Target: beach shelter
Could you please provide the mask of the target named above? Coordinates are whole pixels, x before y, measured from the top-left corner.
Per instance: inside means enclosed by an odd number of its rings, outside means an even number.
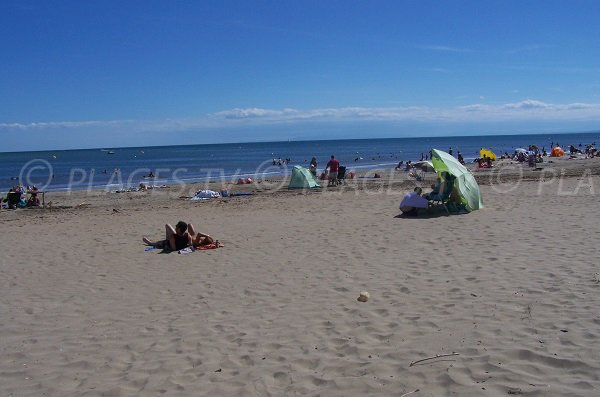
[[[292,175],[287,189],[298,189],[319,188],[320,186],[316,179],[310,172],[307,168],[299,166],[294,166],[292,170]]]
[[[557,146],[552,149],[550,156],[553,157],[560,157],[564,156],[564,150],[560,147]]]
[[[482,148],[480,151],[480,157],[482,158],[487,157],[491,159],[493,161],[497,160],[495,159],[497,158],[495,153],[488,149],[486,149]]]
[[[424,172],[433,172],[434,170],[433,164],[429,161],[424,161],[419,161],[415,163],[414,164],[415,168],[420,170]]]
[[[483,208],[483,204],[479,187],[474,177],[468,169],[464,166],[455,158],[451,155],[441,150],[432,149],[432,163],[437,173],[447,172],[455,177],[454,187],[457,191],[461,201],[469,211],[471,211]]]

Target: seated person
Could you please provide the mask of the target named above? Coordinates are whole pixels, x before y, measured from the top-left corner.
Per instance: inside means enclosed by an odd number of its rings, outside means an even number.
[[[154,242],[143,236],[143,240],[147,245],[159,248],[169,251],[177,251],[188,247],[192,245],[192,237],[188,231],[188,224],[182,221],[179,221],[174,228],[169,224],[165,224],[166,236],[165,240]]]
[[[466,207],[465,206],[462,202],[460,195],[457,189],[454,189],[451,193],[448,199],[447,204],[448,210],[453,213],[457,213],[461,211],[466,211]]]
[[[212,244],[214,243],[218,247],[222,246],[219,242],[207,234],[196,232],[192,224],[188,224],[182,221],[179,221],[174,228],[169,224],[165,225],[166,233],[166,239],[160,241],[154,242],[143,236],[143,240],[147,245],[163,249],[169,251],[177,251],[189,247],[198,247]]]
[[[399,208],[404,214],[409,215],[417,215],[419,209],[423,209],[428,208],[428,200],[421,196],[422,190],[420,187],[415,187],[414,191],[406,194],[400,204]]]
[[[38,197],[38,191],[35,187],[29,191],[30,197],[27,202],[27,207],[39,207],[40,205],[40,201]]]
[[[18,186],[14,186],[16,187],[11,188],[6,197],[4,200],[8,205],[9,210],[10,209],[17,209],[18,206],[21,201],[21,188]]]
[[[429,197],[436,197],[439,195],[442,183],[442,178],[438,177],[435,184],[431,185],[432,191],[428,193],[423,195],[424,199],[431,200],[434,199]]]
[[[426,195],[423,196],[431,201],[434,200],[443,200],[448,198],[451,194],[454,189],[454,179],[456,178],[447,172],[442,172],[441,178],[438,178],[438,183],[434,187],[433,191]]]

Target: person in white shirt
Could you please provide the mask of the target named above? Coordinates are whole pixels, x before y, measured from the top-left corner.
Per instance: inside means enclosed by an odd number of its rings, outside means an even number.
[[[422,190],[420,187],[415,187],[414,191],[406,194],[400,204],[399,208],[404,214],[409,215],[417,215],[419,209],[424,209],[428,208],[428,200],[421,196]]]

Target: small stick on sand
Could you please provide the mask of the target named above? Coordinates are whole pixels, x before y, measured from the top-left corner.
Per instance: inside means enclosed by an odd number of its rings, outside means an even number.
[[[416,389],[412,391],[404,394],[399,397],[404,397],[417,392],[420,390],[418,389]]]
[[[410,367],[418,363],[428,360],[435,359],[443,357],[446,357],[459,355],[459,353],[453,352],[452,353],[446,354],[442,354],[436,355],[432,357],[429,357],[415,361],[411,362],[409,366]]]

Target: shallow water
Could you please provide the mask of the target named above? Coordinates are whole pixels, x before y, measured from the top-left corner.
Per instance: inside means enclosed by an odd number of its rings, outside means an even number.
[[[477,157],[481,147],[490,148],[499,155],[505,152],[511,153],[517,148],[534,144],[549,151],[551,143],[559,143],[564,146],[594,143],[600,138],[600,133],[595,133],[446,137],[368,139],[246,143],[149,147],[117,148],[0,153],[0,191],[5,192],[14,184],[35,185],[46,190],[77,190],[136,186],[142,181],[151,184],[188,183],[219,179],[230,180],[249,176],[260,178],[290,173],[293,165],[308,165],[312,156],[317,157],[320,171],[324,166],[333,153],[342,164],[353,170],[394,167],[399,161],[418,160],[433,148],[447,151],[451,147],[456,155],[459,149],[467,162]],[[287,166],[273,165],[273,159],[291,159]],[[144,178],[151,170],[158,176],[154,179]]]

